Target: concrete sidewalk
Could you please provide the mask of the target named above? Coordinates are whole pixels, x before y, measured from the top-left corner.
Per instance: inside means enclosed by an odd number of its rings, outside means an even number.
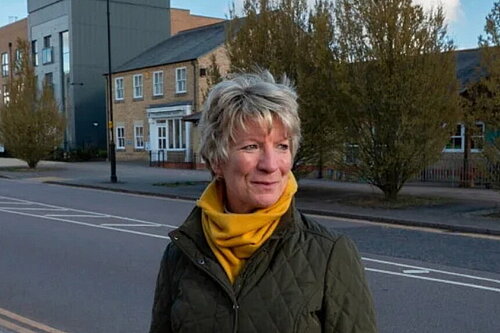
[[[298,208],[307,213],[369,220],[371,221],[438,228],[456,232],[467,232],[500,235],[500,192],[495,190],[440,187],[418,184],[409,184],[403,188],[401,195],[428,198],[429,204],[400,208],[375,208],[368,202],[381,195],[379,190],[367,184],[339,182],[313,179],[300,179],[299,184],[299,191],[296,196]],[[0,157],[0,177],[29,181],[44,182],[109,190],[190,199],[197,199],[210,179],[209,171],[151,168],[146,163],[130,162],[117,162],[118,183],[110,183],[110,167],[108,162],[92,162],[74,163],[43,161],[35,171],[27,169],[24,163],[18,160]]]

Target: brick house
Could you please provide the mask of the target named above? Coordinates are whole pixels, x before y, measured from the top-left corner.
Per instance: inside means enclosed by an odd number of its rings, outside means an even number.
[[[207,89],[207,70],[210,66],[213,54],[222,75],[229,69],[229,61],[224,48],[224,43],[226,36],[225,21],[203,27],[182,31],[151,48],[118,68],[112,73],[113,91],[113,113],[117,160],[141,160],[155,162],[165,162],[168,166],[189,168],[198,167],[201,161],[197,155],[199,144],[199,134],[196,126],[201,106]]]
[[[17,38],[28,40],[28,30],[27,19],[25,18],[4,26],[0,28],[0,106],[6,103],[9,99],[8,80],[12,78],[15,73],[14,69],[15,61],[20,55],[17,49]],[[0,153],[4,152],[4,147],[0,141]]]

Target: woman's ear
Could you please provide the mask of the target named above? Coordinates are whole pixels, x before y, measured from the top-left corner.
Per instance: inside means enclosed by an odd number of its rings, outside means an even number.
[[[212,167],[213,175],[216,180],[220,180],[223,179],[223,174],[222,169],[220,165],[221,164],[218,164]]]

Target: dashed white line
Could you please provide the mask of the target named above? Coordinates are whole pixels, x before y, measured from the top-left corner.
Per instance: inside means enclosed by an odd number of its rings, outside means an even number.
[[[387,274],[391,275],[407,277],[411,278],[431,281],[454,285],[479,289],[491,291],[498,292],[500,293],[500,288],[489,287],[485,286],[468,283],[466,283],[455,281],[440,279],[415,275],[407,274],[396,272],[377,269],[371,268],[365,268],[365,270],[375,272]]]
[[[107,215],[95,215],[77,214],[45,214],[42,216],[53,217],[75,217],[94,218],[108,218],[111,216]]]
[[[403,273],[408,274],[428,274],[431,272],[428,270],[421,270],[413,269],[409,269],[407,270],[403,270]]]
[[[161,225],[159,224],[121,224],[117,224],[103,223],[105,224],[100,224],[101,226],[120,227],[161,227]]]
[[[457,273],[440,270],[433,269],[422,267],[391,262],[382,260],[375,259],[363,257],[361,258],[366,261],[384,264],[415,269],[422,270],[426,270],[432,272],[449,275],[466,278],[479,280],[491,282],[500,284],[500,280],[491,279],[464,274]]]
[[[0,210],[4,210],[5,211],[9,210],[16,211],[68,211],[68,209],[63,208],[43,207],[40,208],[36,207],[2,207]]]

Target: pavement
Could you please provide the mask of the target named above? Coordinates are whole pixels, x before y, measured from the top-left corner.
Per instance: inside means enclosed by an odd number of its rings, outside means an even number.
[[[373,203],[382,196],[380,191],[369,184],[342,182],[320,179],[303,178],[299,180],[299,190],[295,197],[297,205],[304,213],[365,220],[375,222],[442,229],[451,232],[461,232],[483,234],[500,236],[500,191],[491,189],[477,188],[469,189],[420,183],[406,184],[399,194],[414,204],[399,207]],[[0,158],[0,177],[5,178],[106,190],[193,200],[197,199],[211,178],[209,171],[201,170],[172,169],[151,167],[145,162],[130,161],[126,162],[117,161],[117,183],[110,183],[110,166],[108,162],[80,162],[76,163],[47,161],[42,161],[35,170],[28,169],[25,163],[19,160],[10,158]]]

